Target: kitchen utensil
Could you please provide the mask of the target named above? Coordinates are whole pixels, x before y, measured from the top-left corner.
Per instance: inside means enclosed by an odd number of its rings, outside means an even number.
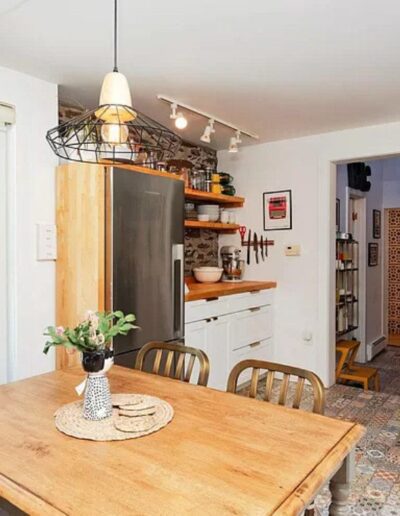
[[[234,246],[223,246],[220,252],[224,271],[222,281],[225,282],[238,282],[242,281],[244,270],[245,264],[244,260],[240,259],[241,250]]]
[[[255,259],[257,264],[259,263],[258,248],[258,242],[257,235],[254,231],[253,244],[253,246],[255,254]]]
[[[246,226],[240,226],[239,228],[239,232],[241,239],[242,244],[243,244],[245,236],[247,230]]]
[[[251,237],[251,230],[249,229],[248,237],[247,248],[247,265],[250,265],[250,255]]]
[[[197,214],[197,217],[198,221],[207,222],[210,220],[210,216],[207,214]]]
[[[266,235],[264,239],[265,245],[265,257],[268,257],[268,236]],[[273,242],[272,243],[273,245]]]
[[[261,235],[260,240],[260,247],[262,260],[265,261],[264,252],[264,244],[263,235]]]
[[[197,281],[203,283],[214,283],[218,282],[221,278],[223,272],[223,268],[215,267],[199,267],[193,269],[194,276]]]
[[[229,216],[229,223],[234,224],[236,223],[236,213],[234,211],[230,211],[228,212]]]

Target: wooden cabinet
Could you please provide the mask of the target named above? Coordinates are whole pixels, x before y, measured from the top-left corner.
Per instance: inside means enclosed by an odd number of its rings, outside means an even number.
[[[239,361],[252,358],[263,360],[273,360],[273,327],[272,312],[273,296],[272,291],[262,291],[255,294],[237,294],[209,301],[203,300],[199,301],[187,302],[185,309],[186,316],[185,333],[185,345],[196,347],[203,350],[208,356],[210,360],[210,374],[208,386],[216,389],[225,390],[230,370]],[[250,379],[245,376],[240,377],[240,384]]]

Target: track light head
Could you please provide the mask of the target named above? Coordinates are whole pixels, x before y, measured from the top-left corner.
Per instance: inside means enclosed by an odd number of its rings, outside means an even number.
[[[185,129],[187,126],[187,120],[184,116],[182,112],[177,112],[178,107],[177,103],[172,103],[171,106],[171,110],[170,119],[174,120],[175,121],[175,125],[177,129]]]
[[[180,112],[176,114],[175,125],[177,129],[185,129],[187,126],[188,122],[186,118],[184,116],[182,112]]]
[[[214,133],[215,133],[214,124],[214,120],[212,119],[210,119],[207,126],[206,126],[203,134],[200,138],[201,141],[205,143],[210,143],[211,141],[211,134]]]
[[[233,136],[230,138],[229,151],[231,153],[236,153],[238,152],[237,139],[235,136]]]
[[[177,107],[178,107],[176,103],[172,103],[171,106],[171,110],[170,119],[175,120],[176,120],[177,116]]]

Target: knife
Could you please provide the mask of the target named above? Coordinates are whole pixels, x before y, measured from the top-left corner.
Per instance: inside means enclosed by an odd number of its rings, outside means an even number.
[[[263,261],[265,261],[264,252],[264,242],[262,234],[260,240],[261,256]]]
[[[250,265],[250,256],[251,238],[251,230],[249,229],[248,239],[247,246],[248,246],[247,253],[247,265]]]
[[[254,239],[253,245],[255,253],[255,257],[257,265],[259,263],[258,248],[258,242],[257,235],[255,232],[254,234],[253,241]]]

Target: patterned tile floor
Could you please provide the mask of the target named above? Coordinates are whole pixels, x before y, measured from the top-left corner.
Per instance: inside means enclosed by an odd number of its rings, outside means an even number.
[[[367,428],[366,434],[356,449],[356,476],[353,482],[348,505],[348,514],[356,516],[378,515],[383,516],[400,516],[400,348],[389,347],[370,364],[380,368],[382,392],[364,391],[360,388],[341,385],[335,385],[327,391],[326,406],[326,415],[336,418],[357,421]],[[327,486],[316,499],[316,505],[321,515],[327,516],[330,499],[330,494]],[[312,394],[308,391],[301,408],[309,410],[312,405]],[[274,386],[274,394],[277,395],[279,388],[279,381]],[[263,387],[260,381],[259,396],[263,396]]]

